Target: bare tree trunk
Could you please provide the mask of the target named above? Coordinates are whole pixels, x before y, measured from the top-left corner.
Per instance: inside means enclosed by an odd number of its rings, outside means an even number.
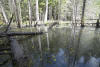
[[[8,19],[4,9],[0,0],[0,9],[1,7],[2,14],[4,18],[5,23],[8,24]]]
[[[78,4],[79,3],[75,2],[75,22],[77,26],[77,21],[76,23],[77,19],[77,10]]]
[[[22,24],[22,17],[21,17],[21,7],[20,7],[20,1],[17,3],[17,1],[16,0],[14,0],[14,4],[15,4],[15,14],[16,14],[16,21],[17,21],[18,25],[19,28],[21,28],[21,24]],[[18,4],[18,5],[17,4]]]
[[[50,6],[49,9],[49,20],[52,20],[52,6]]]
[[[58,19],[60,22],[61,18],[61,0],[59,0],[58,3]]]
[[[8,25],[5,31],[6,34],[8,31],[10,26],[13,19],[13,14],[12,17],[11,17]]]
[[[77,13],[77,0],[73,0],[73,12],[72,23],[75,23],[76,25],[76,21]]]
[[[29,10],[29,25],[33,24],[32,23],[32,11],[31,4],[31,0],[28,0],[28,4]]]
[[[82,12],[81,23],[81,27],[84,27],[84,17],[86,4],[86,0],[83,0],[83,5]]]
[[[13,14],[14,10],[13,9],[14,5],[13,4],[13,0],[9,0],[9,8],[11,13]]]
[[[39,9],[38,0],[36,0],[36,20],[38,23],[39,19]]]
[[[36,0],[36,24],[35,22],[34,27],[36,27],[39,21],[39,7],[38,0]]]
[[[54,20],[58,20],[56,19],[57,17],[57,6],[55,6],[54,9],[54,14],[53,12],[54,18]]]
[[[46,8],[45,17],[44,21],[46,22],[48,17],[48,0],[46,0]]]
[[[14,6],[14,1],[12,0],[8,0],[9,2],[9,4],[10,14],[13,15],[14,18],[14,11],[15,13]],[[11,22],[12,24],[14,22],[13,17],[11,21],[10,19],[9,22],[10,25],[10,20]]]

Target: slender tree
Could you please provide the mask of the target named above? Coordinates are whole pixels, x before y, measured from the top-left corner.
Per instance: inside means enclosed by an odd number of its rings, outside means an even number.
[[[84,27],[84,17],[86,4],[86,0],[83,0],[83,5],[82,12],[81,23],[81,27]]]
[[[8,19],[6,13],[2,4],[0,0],[0,6],[2,14],[4,18],[5,23],[7,24],[8,23]]]
[[[13,10],[13,0],[8,0],[9,2],[9,8],[11,13],[15,12]]]
[[[61,0],[58,0],[58,19],[60,22],[61,18]]]
[[[16,21],[18,23],[18,27],[21,28],[22,20],[21,13],[20,0],[18,0],[18,3],[17,0],[14,0],[15,8]]]
[[[76,20],[77,14],[77,0],[73,0],[73,4],[72,2],[73,6],[73,10],[72,8],[73,13],[71,14],[73,14],[72,18],[72,22],[76,24]]]
[[[14,15],[14,11],[15,13],[14,8],[14,4],[13,0],[8,0],[9,2],[9,7],[11,16],[12,15]],[[13,17],[11,21],[13,22],[13,20],[14,22]],[[10,21],[9,20],[9,22],[10,22]]]
[[[52,6],[50,4],[49,9],[48,13],[49,11],[49,20],[52,20]]]
[[[32,23],[32,11],[31,4],[31,0],[28,0],[28,4],[29,10],[29,25],[33,24]]]
[[[39,19],[39,7],[38,0],[36,0],[36,20],[38,23]]]
[[[48,17],[48,0],[46,0],[46,6],[45,17],[44,21],[46,22]]]

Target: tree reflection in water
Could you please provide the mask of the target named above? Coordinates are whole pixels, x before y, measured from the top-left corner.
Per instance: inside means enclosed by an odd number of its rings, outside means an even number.
[[[100,63],[100,49],[99,51],[100,45],[99,46],[100,42],[100,33],[99,35],[100,30],[98,29],[99,30],[94,30],[94,27],[93,30],[90,30],[90,28],[86,28],[82,29],[76,28],[75,31],[75,35],[73,35],[72,30],[69,28],[56,28],[51,31],[47,31],[49,32],[45,34],[40,36],[30,37],[24,37],[21,41],[19,37],[16,38],[18,43],[22,48],[23,46],[23,52],[24,50],[23,54],[28,57],[28,60],[26,64],[31,67],[99,67]],[[74,38],[76,39],[73,39]]]

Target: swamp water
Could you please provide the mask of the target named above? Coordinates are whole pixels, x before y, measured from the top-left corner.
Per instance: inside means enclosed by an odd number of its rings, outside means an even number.
[[[12,44],[14,57],[17,58],[20,63],[18,63],[15,65],[13,64],[12,57],[9,55],[0,55],[0,67],[100,67],[100,29],[90,28],[83,28],[85,29],[76,28],[76,30],[74,31],[69,28],[55,28],[42,35],[34,36],[30,36],[24,37],[26,36],[16,37],[12,37],[12,41],[11,39],[10,44]],[[6,63],[2,64],[2,62],[6,61],[7,59],[8,61]]]

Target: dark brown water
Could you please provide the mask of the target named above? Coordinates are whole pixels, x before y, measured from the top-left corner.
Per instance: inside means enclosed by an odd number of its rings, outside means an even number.
[[[74,31],[69,28],[55,28],[55,29],[48,31],[48,33],[42,35],[36,36],[32,37],[34,36],[25,37],[25,36],[13,38],[15,39],[11,41],[10,44],[15,44],[15,48],[17,43],[18,50],[17,47],[14,51],[16,52],[16,54],[18,53],[17,57],[21,57],[22,58],[17,60],[20,62],[19,65],[21,67],[23,66],[30,67],[100,67],[100,29],[90,28],[86,28],[82,29],[78,28]],[[14,67],[14,65],[12,63],[12,59],[9,60],[9,61],[2,65],[0,65],[0,67]],[[1,56],[0,57],[0,63],[1,63],[8,58],[12,57],[8,55],[3,55]],[[15,67],[19,67],[17,66],[15,65]],[[18,55],[20,54],[21,56]],[[22,66],[21,65],[22,62]]]

